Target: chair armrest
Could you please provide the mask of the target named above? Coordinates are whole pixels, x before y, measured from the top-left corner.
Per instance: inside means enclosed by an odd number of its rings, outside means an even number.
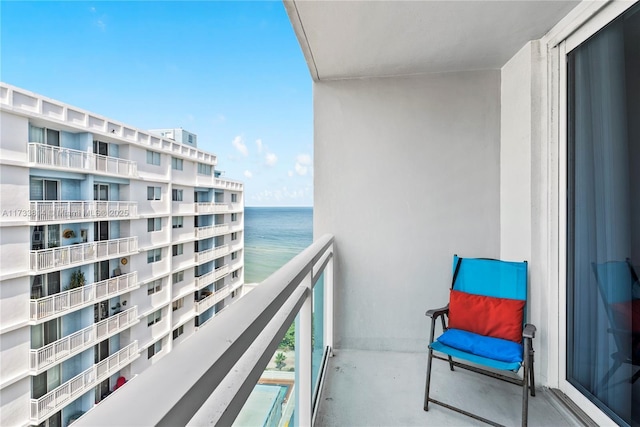
[[[523,338],[534,338],[535,336],[536,330],[537,330],[535,326],[531,324],[526,324],[523,330]]]
[[[432,318],[432,319],[436,319],[440,316],[445,315],[443,314],[448,314],[449,310],[449,306],[447,303],[447,306],[435,309],[431,309],[426,312],[425,315]]]

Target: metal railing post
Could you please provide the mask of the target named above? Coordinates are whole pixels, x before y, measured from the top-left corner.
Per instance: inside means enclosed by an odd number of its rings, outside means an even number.
[[[334,243],[329,247],[329,252],[334,255],[329,260],[324,272],[324,333],[324,345],[330,349],[330,356],[332,355],[334,332],[334,262],[335,258],[334,247]]]
[[[297,398],[298,426],[311,426],[312,420],[312,391],[313,387],[312,380],[312,289],[312,276],[311,271],[305,278],[302,283],[308,287],[309,291],[301,308],[299,314],[299,322],[297,326],[299,330],[298,356],[299,360],[298,366],[299,370],[297,377],[298,383],[296,384],[298,400]]]

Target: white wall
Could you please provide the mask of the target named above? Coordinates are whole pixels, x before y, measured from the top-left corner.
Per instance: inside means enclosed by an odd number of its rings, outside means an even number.
[[[28,159],[27,155],[28,129],[28,118],[2,111],[0,114],[0,140],[3,142],[0,145],[0,158],[4,161],[14,161],[23,162]]]
[[[453,253],[462,256],[499,257],[500,251],[500,71],[476,71],[421,76],[352,80],[314,83],[315,137],[314,237],[333,232],[336,246],[336,347],[381,350],[424,351],[428,334],[428,323],[424,311],[447,303]]]

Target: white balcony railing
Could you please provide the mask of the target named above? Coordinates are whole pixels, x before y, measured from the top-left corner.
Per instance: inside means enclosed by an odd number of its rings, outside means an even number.
[[[212,271],[201,276],[195,278],[196,288],[199,289],[212,283],[228,274],[230,270],[228,265],[224,265]]]
[[[77,171],[91,171],[127,177],[138,177],[137,162],[118,158],[95,154],[94,153],[36,143],[28,143],[29,147],[29,162],[35,166]]]
[[[132,218],[137,217],[137,202],[123,201],[30,201],[29,219],[32,221],[54,221],[69,220],[98,219],[103,220]]]
[[[230,228],[229,224],[217,224],[219,225],[214,225],[195,228],[195,237],[199,239],[219,236],[225,234],[229,232]]]
[[[111,297],[124,292],[135,288],[139,286],[137,279],[137,271],[112,278],[97,282],[78,288],[72,289],[53,295],[37,299],[30,300],[30,320],[35,321],[46,319],[52,316],[59,315]]]
[[[126,366],[139,356],[137,341],[134,342],[71,379],[38,399],[31,399],[30,406],[30,421],[34,424],[39,424],[50,415],[60,410],[110,376]]]
[[[33,371],[39,371],[68,358],[85,350],[95,344],[129,327],[138,321],[137,307],[133,307],[123,312],[119,313],[83,329],[66,336],[41,348],[30,350],[30,369]]]
[[[201,300],[195,303],[195,310],[198,315],[202,314],[203,312],[212,307],[229,296],[231,292],[231,288],[228,285],[216,291],[212,294]]]
[[[227,203],[207,202],[199,202],[195,204],[195,212],[201,214],[218,213],[222,213],[229,212],[231,206]]]
[[[216,178],[214,182],[214,186],[217,188],[225,189],[230,190],[242,191],[243,187],[243,183],[235,181],[225,180],[227,179]]]
[[[314,331],[322,330],[325,353],[322,365],[326,367],[326,359],[333,345],[333,236],[322,237],[251,291],[209,321],[214,326],[198,329],[199,339],[186,340],[165,356],[160,363],[153,364],[119,393],[118,399],[107,399],[76,421],[78,427],[102,424],[106,418],[111,424],[148,425],[232,425],[292,322],[298,316],[295,329],[300,338],[296,343],[296,381],[292,398],[295,402],[295,425],[312,425],[313,405],[321,399],[313,399],[312,368],[312,319],[317,322]],[[312,296],[315,284],[324,271],[324,309],[313,311]],[[157,393],[167,387],[170,380],[170,393]],[[321,387],[323,372],[319,373],[317,384]],[[198,411],[206,401],[206,410]]]
[[[137,251],[138,247],[138,243],[137,236],[117,239],[85,243],[34,251],[30,251],[30,269],[35,272],[63,267],[83,264],[88,262],[97,261],[104,258],[129,255]]]
[[[230,253],[229,245],[224,245],[218,247],[195,253],[195,262],[198,264],[216,259],[226,255]]]

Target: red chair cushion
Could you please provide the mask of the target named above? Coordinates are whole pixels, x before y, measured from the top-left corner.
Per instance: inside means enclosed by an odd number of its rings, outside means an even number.
[[[511,299],[491,297],[451,290],[449,308],[449,328],[461,329],[481,335],[504,339],[520,343],[522,342],[523,317],[525,301]]]

